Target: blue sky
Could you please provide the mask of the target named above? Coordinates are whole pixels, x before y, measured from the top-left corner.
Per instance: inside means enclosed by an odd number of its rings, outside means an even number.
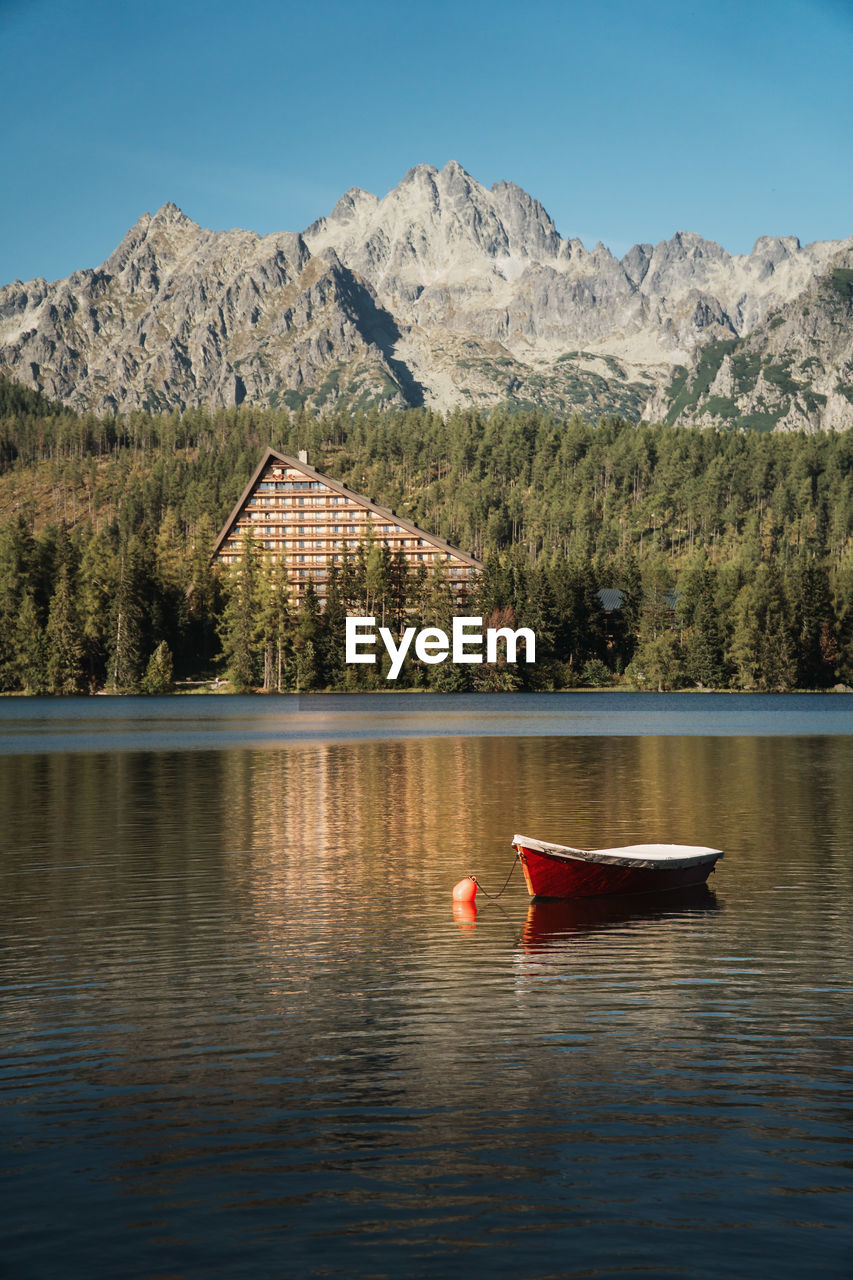
[[[578,235],[590,246],[600,239],[620,255],[635,241],[655,242],[680,230],[698,231],[734,252],[748,251],[758,234],[797,234],[804,242],[853,234],[853,2],[849,0],[715,0],[709,3],[510,3],[506,0],[411,3],[370,0],[222,4],[156,0],[132,7],[99,0],[0,0],[0,65],[6,108],[2,147],[5,195],[0,202],[0,283],[42,275],[50,279],[102,262],[138,217],[171,199],[204,226],[300,231],[354,184],[383,195],[413,164],[457,161],[482,183],[512,179],[542,201],[563,236]]]

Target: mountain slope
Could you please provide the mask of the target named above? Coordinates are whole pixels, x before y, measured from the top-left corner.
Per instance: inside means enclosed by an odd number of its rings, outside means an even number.
[[[127,408],[166,409],[201,404],[210,406],[316,398],[323,386],[346,385],[353,400],[406,403],[401,382],[383,351],[397,335],[393,320],[383,315],[370,290],[340,263],[333,251],[312,258],[300,236],[288,233],[262,237],[243,231],[215,233],[200,227],[168,204],[153,217],[144,215],[99,270],[82,271],[52,285],[40,280],[0,290],[0,367],[29,385],[75,408],[108,411]]]
[[[846,422],[844,407],[826,385],[845,380],[843,339],[820,355],[802,302],[853,245],[853,240],[801,246],[796,237],[761,237],[748,255],[736,256],[693,233],[682,232],[656,245],[637,244],[619,261],[601,244],[589,252],[578,239],[563,239],[541,204],[509,181],[485,188],[453,161],[442,169],[419,164],[382,199],[354,187],[302,234],[206,231],[171,205],[140,219],[102,266],[50,284],[42,280],[0,288],[0,371],[79,409],[172,408],[248,403],[296,405],[421,404],[438,407],[533,403],[559,410],[706,421],[691,415],[703,396],[726,398],[725,382],[693,392],[708,372],[700,354],[766,332],[796,348],[801,373],[816,355],[822,380],[814,404],[796,396],[776,420],[783,426]],[[710,380],[720,373],[727,350],[723,351]]]
[[[743,425],[758,429],[784,428],[842,430],[853,426],[853,251],[845,248],[832,259],[828,268],[788,306],[774,310],[744,338],[713,343],[698,352],[689,368],[678,367],[668,387],[656,396],[650,410],[659,419],[683,425],[718,426]]]

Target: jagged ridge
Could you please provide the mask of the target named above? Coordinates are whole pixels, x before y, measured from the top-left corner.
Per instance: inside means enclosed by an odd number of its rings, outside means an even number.
[[[16,283],[0,290],[0,367],[22,382],[74,407],[104,410],[234,404],[430,404],[444,409],[457,404],[538,403],[564,411],[617,412],[687,421],[728,420],[767,401],[766,389],[728,383],[736,355],[718,344],[787,342],[797,353],[798,382],[826,325],[832,326],[822,281],[853,247],[853,240],[801,246],[796,237],[759,237],[750,254],[736,256],[693,233],[682,232],[656,245],[637,244],[619,261],[600,243],[589,252],[578,239],[563,239],[543,206],[515,184],[500,181],[487,190],[453,161],[442,169],[418,165],[382,199],[354,187],[303,233],[212,232],[194,223],[172,204],[142,217],[99,269],[76,272],[65,281]],[[848,425],[847,397],[823,384],[845,382],[849,351],[842,338],[821,356],[821,386],[791,397],[774,421],[786,426]],[[706,386],[708,360],[723,352]],[[828,317],[816,327],[815,309]]]

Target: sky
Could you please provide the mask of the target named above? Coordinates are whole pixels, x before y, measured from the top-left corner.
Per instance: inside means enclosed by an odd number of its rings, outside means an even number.
[[[736,253],[747,252],[760,234],[797,235],[804,242],[853,235],[853,0],[714,0],[710,3],[529,1],[421,0],[206,1],[0,0],[0,66],[5,102],[0,210],[0,284],[42,276],[51,280],[102,262],[138,218],[171,200],[203,227],[302,231],[354,184],[383,196],[418,162],[442,166],[453,158],[483,185],[512,180],[543,203],[562,236],[579,236],[589,248],[600,239],[620,257],[635,242],[657,242],[680,230],[695,231]]]

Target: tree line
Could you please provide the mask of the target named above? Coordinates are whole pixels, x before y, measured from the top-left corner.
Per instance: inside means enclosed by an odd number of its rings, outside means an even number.
[[[254,409],[101,419],[48,405],[33,393],[0,382],[0,690],[8,692],[162,691],[179,682],[228,676],[234,688],[280,690],[388,688],[382,665],[349,667],[343,662],[343,623],[347,612],[374,615],[399,632],[406,618],[439,627],[457,610],[438,575],[407,572],[384,548],[367,543],[333,575],[324,609],[310,590],[298,609],[287,596],[282,571],[247,546],[243,571],[229,576],[209,561],[216,533],[268,444],[290,454],[307,447],[312,464],[486,561],[468,610],[489,625],[530,626],[538,636],[536,665],[424,666],[409,658],[395,687],[548,689],[628,683],[639,688],[821,689],[853,681],[853,433],[806,435],[681,429],[606,419],[561,421],[543,411],[403,411],[320,416]]]

